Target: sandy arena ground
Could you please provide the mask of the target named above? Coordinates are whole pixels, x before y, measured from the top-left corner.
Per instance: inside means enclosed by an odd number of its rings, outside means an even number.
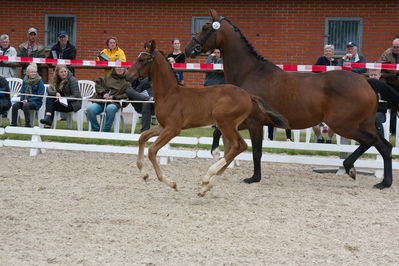
[[[243,265],[394,265],[399,263],[399,172],[394,172],[394,183],[392,188],[381,191],[371,188],[378,180],[371,176],[359,175],[355,182],[347,176],[314,173],[311,166],[262,163],[263,181],[257,184],[247,185],[239,182],[252,173],[252,162],[241,162],[241,166],[228,170],[216,182],[214,189],[203,198],[197,198],[200,179],[212,161],[203,159],[176,159],[170,164],[162,167],[166,175],[177,181],[178,191],[173,190],[156,180],[153,170],[147,183],[140,179],[135,164],[135,156],[93,153],[50,151],[37,157],[29,157],[28,150],[2,147],[0,151],[1,164],[0,171],[0,265]]]

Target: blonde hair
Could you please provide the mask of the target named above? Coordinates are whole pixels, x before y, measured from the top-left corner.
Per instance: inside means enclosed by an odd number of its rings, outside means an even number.
[[[27,72],[33,70],[35,70],[37,73],[38,68],[36,63],[30,63],[26,69]]]
[[[374,73],[381,74],[381,69],[367,69],[367,72],[370,73]]]
[[[59,64],[55,67],[52,79],[50,83],[51,87],[52,90],[57,91],[62,91],[64,87],[68,81],[68,79],[63,80],[59,77],[59,73],[62,68],[65,68],[68,72],[68,69],[66,65],[62,64]]]

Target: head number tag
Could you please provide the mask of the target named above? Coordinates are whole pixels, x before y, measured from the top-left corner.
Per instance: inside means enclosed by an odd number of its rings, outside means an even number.
[[[220,23],[216,21],[212,23],[212,26],[214,30],[218,30],[220,27]]]

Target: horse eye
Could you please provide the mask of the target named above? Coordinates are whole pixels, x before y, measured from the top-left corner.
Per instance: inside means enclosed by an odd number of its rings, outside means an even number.
[[[141,63],[144,62],[144,59],[140,58],[138,61]]]

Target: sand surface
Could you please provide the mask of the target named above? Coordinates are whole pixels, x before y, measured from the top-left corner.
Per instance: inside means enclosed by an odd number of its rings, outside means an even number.
[[[165,174],[177,182],[178,191],[174,191],[156,179],[153,170],[147,183],[142,180],[135,166],[135,156],[129,155],[58,151],[49,151],[37,157],[30,157],[27,149],[1,147],[0,152],[0,265],[252,265],[395,265],[399,264],[399,173],[395,171],[393,187],[382,191],[371,188],[378,181],[374,176],[359,175],[355,182],[346,175],[324,174],[313,173],[311,166],[292,164],[274,164],[262,163],[263,179],[260,183],[249,185],[240,182],[252,173],[252,162],[241,162],[240,166],[226,171],[215,183],[215,187],[203,198],[197,197],[201,177],[213,161],[204,159],[177,159],[162,168]]]

